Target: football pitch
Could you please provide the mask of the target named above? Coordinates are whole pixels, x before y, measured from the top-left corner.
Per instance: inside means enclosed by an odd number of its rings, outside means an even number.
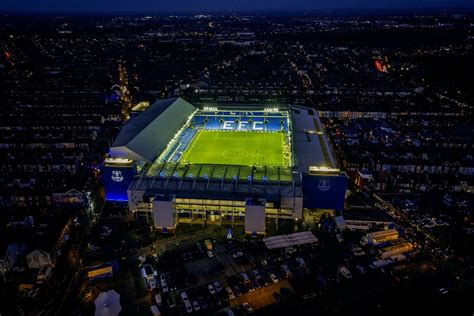
[[[183,163],[212,164],[248,165],[257,166],[288,166],[288,159],[285,158],[283,152],[285,138],[284,133],[257,132],[219,131],[214,131],[200,130],[191,143],[185,151],[180,161]]]

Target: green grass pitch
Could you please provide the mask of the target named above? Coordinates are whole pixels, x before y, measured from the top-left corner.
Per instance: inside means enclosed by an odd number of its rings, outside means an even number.
[[[213,131],[201,130],[194,138],[184,153],[181,159],[181,163],[210,164],[248,165],[257,166],[288,166],[289,162],[284,156],[283,151],[285,137],[283,133],[255,132],[223,131]]]

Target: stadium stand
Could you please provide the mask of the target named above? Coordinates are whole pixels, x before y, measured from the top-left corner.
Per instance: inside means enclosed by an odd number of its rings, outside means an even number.
[[[179,137],[177,141],[173,145],[167,153],[165,157],[164,156],[164,161],[173,162],[177,162],[181,156],[183,152],[187,147],[197,133],[197,130],[193,128],[187,128]]]
[[[281,131],[288,132],[288,121],[287,116],[283,113],[272,113],[270,114],[262,112],[255,112],[251,113],[241,112],[236,113],[234,112],[225,112],[209,113],[203,112],[194,116],[192,122],[192,126],[197,129],[216,130],[258,130],[272,132],[277,132]],[[256,126],[259,128],[254,128]]]

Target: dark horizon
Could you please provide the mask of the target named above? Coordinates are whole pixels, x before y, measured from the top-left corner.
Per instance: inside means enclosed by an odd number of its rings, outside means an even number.
[[[85,10],[81,11],[48,11],[4,10],[0,9],[0,14],[4,16],[28,16],[32,15],[39,16],[56,16],[60,15],[69,16],[152,16],[156,17],[177,15],[175,16],[208,15],[239,15],[254,14],[264,16],[302,16],[306,15],[325,16],[385,16],[397,14],[408,16],[425,15],[430,15],[434,16],[450,14],[474,15],[474,7],[467,7],[443,7],[437,8],[433,7],[427,8],[363,8],[365,9],[351,8],[321,9],[269,9],[215,10],[172,10],[150,11],[89,11]]]
[[[252,1],[248,0],[241,1],[235,0],[228,1],[206,0],[199,2],[191,0],[178,0],[172,3],[151,3],[146,0],[139,0],[132,3],[124,0],[113,1],[109,0],[103,0],[99,2],[87,0],[81,2],[70,1],[47,0],[39,2],[32,0],[15,1],[7,0],[0,4],[0,12],[7,13],[47,13],[96,14],[149,14],[172,13],[211,13],[234,12],[335,12],[398,11],[455,11],[466,10],[470,12],[474,9],[473,1],[461,0],[450,1],[442,0],[425,0],[411,1],[407,0],[396,2],[385,0],[381,1],[367,0],[360,1],[350,0],[343,0],[336,3],[326,0],[311,3],[301,0]]]

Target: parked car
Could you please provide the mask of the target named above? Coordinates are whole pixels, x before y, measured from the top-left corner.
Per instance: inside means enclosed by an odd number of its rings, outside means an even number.
[[[153,316],[161,316],[161,314],[158,307],[156,305],[152,305],[150,308],[150,310]]]
[[[229,316],[235,316],[235,315],[232,309],[230,308],[226,308],[222,310],[222,315]],[[221,315],[220,313],[219,315]]]
[[[235,299],[235,295],[231,288],[230,287],[226,287],[226,290],[229,300],[231,300]]]
[[[246,273],[244,272],[242,272],[241,275],[244,282],[245,283],[250,283],[250,279]]]
[[[357,265],[356,268],[361,274],[364,274],[366,272],[365,268],[361,265]]]
[[[248,302],[244,302],[242,305],[243,309],[244,307],[245,312],[251,314],[249,313],[254,313],[254,310]]]
[[[156,283],[155,281],[152,281],[148,282],[148,289],[151,291],[156,289],[157,288]]]
[[[187,313],[191,313],[193,312],[193,308],[190,301],[188,296],[186,292],[184,291],[180,293],[180,296],[183,302]]]
[[[288,266],[286,265],[281,265],[281,268],[286,278],[291,278],[292,276],[292,274]]]
[[[162,298],[160,294],[158,293],[159,294],[155,294],[154,298],[157,305],[160,306],[161,306],[162,302]]]
[[[162,292],[165,293],[169,292],[169,289],[166,282],[167,281],[163,281],[161,284]]]
[[[339,269],[340,273],[345,277],[348,279],[352,278],[352,274],[348,268],[344,266],[341,266]]]
[[[272,280],[273,283],[278,283],[279,281],[276,275],[272,273],[272,274],[269,275],[271,280]]]
[[[192,303],[193,307],[196,312],[201,310],[201,308],[198,302],[197,301],[193,301]]]
[[[223,290],[219,282],[218,281],[214,281],[213,283],[213,287],[214,287],[217,293],[219,293]]]
[[[232,255],[232,256],[234,259],[242,257],[244,254],[241,252],[237,252]]]
[[[260,274],[257,269],[256,269],[252,271],[254,275],[258,282],[259,281],[262,279],[262,278]]]
[[[236,284],[233,288],[233,290],[236,296],[239,297],[243,294],[242,293],[240,289]]]
[[[214,288],[212,284],[209,284],[207,287],[208,290],[211,295],[215,295],[216,294],[216,290]]]
[[[183,301],[188,300],[189,300],[189,298],[186,292],[184,291],[180,293],[180,296]]]

